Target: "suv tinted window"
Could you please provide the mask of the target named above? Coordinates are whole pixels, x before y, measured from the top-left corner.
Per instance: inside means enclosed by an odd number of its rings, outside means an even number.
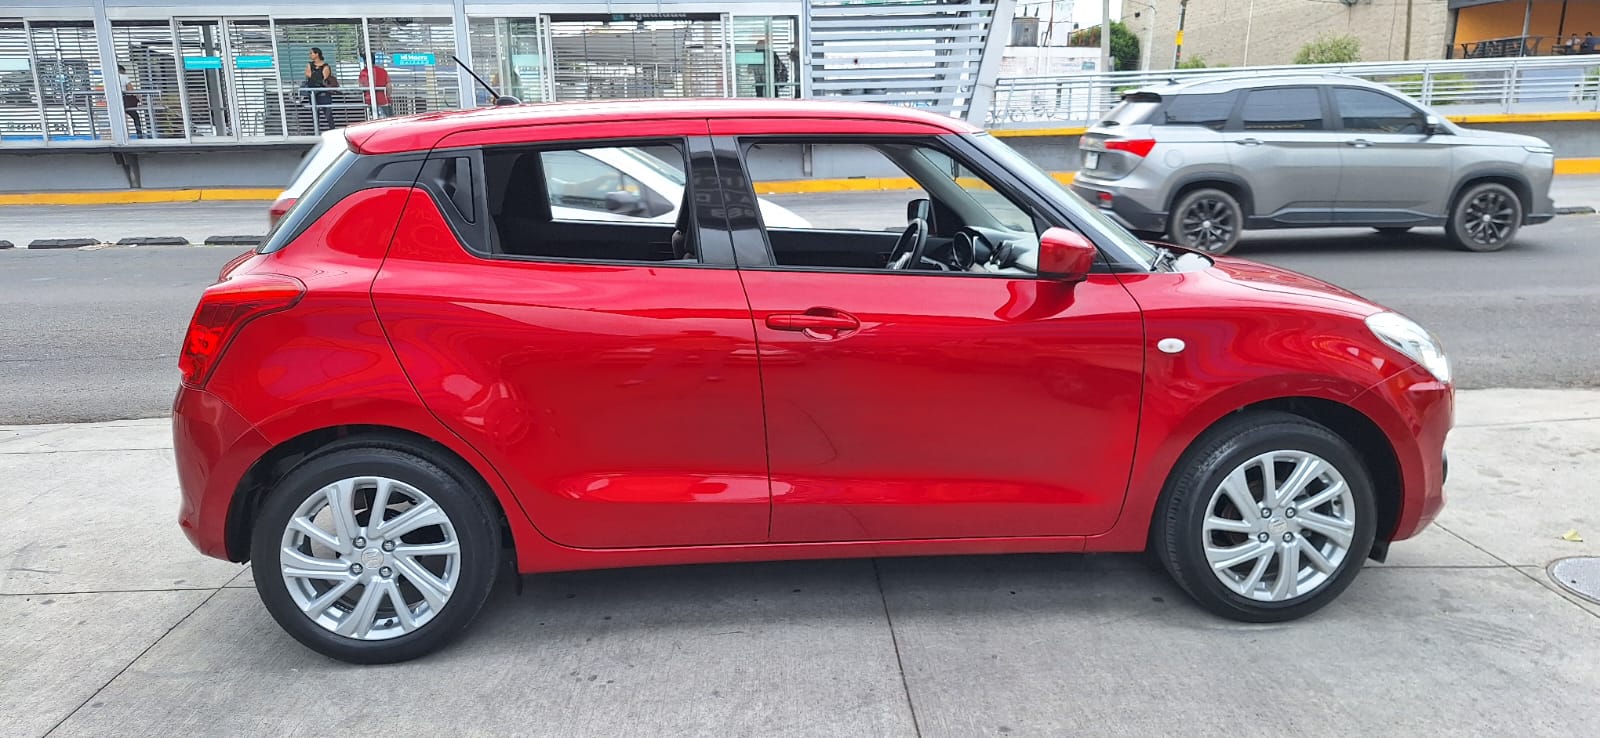
[[[1373,90],[1350,88],[1334,88],[1333,93],[1344,130],[1376,132],[1421,134],[1425,130],[1423,113],[1390,96]]]
[[[1318,89],[1307,87],[1286,87],[1249,90],[1242,112],[1242,129],[1250,130],[1307,131],[1324,129],[1320,95]]]
[[[1220,131],[1229,119],[1238,97],[1238,90],[1220,93],[1194,94],[1181,95],[1171,99],[1164,108],[1159,122],[1164,125],[1197,125]]]

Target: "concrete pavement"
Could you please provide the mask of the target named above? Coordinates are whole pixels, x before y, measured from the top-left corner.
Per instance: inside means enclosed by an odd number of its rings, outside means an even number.
[[[1600,473],[1600,390],[1464,390],[1451,442],[1451,498],[1437,526],[1393,549],[1390,563],[1370,566],[1339,601],[1306,621],[1253,627],[1206,616],[1138,556],[1008,556],[680,567],[533,576],[520,598],[504,585],[466,638],[418,663],[362,668],[332,662],[305,650],[278,629],[257,601],[244,567],[201,558],[175,527],[177,489],[165,420],[0,428],[0,502],[11,523],[0,547],[0,734],[24,736],[313,735],[397,732],[456,735],[681,736],[1410,735],[1587,735],[1600,715],[1600,607],[1562,594],[1541,568],[1556,556],[1600,555],[1600,504],[1591,481]],[[1575,527],[1587,540],[1574,544],[1559,537]]]

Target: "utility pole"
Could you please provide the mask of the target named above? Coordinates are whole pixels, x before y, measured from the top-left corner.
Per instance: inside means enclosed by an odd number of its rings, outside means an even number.
[[[1175,38],[1175,46],[1173,60],[1173,68],[1176,69],[1181,61],[1181,53],[1188,0],[1181,0],[1180,5],[1180,13],[1178,21],[1178,26]]]
[[[1413,4],[1414,0],[1407,0],[1406,7],[1406,16],[1403,60],[1410,60],[1411,54],[1412,27],[1413,13]]]
[[[1109,17],[1110,5],[1110,0],[1102,0],[1102,18],[1100,28],[1100,70],[1102,74],[1113,71],[1110,52],[1110,21]]]

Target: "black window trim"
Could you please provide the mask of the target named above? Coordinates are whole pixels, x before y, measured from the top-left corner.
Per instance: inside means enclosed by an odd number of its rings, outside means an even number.
[[[473,160],[474,204],[482,213],[475,225],[467,223],[453,212],[454,208],[440,207],[464,251],[471,256],[486,261],[506,261],[524,263],[684,269],[734,269],[735,263],[725,228],[719,228],[721,193],[715,186],[715,169],[709,163],[710,142],[707,136],[657,136],[643,137],[614,136],[590,139],[570,139],[437,148],[428,153],[428,159],[467,156]],[[690,231],[696,242],[697,263],[525,255],[494,252],[486,247],[490,242],[488,230],[495,227],[488,203],[487,172],[482,160],[483,154],[510,150],[523,152],[635,146],[652,143],[680,146],[685,156],[686,192],[695,207],[690,212]],[[444,193],[419,181],[438,206],[449,199]],[[698,201],[696,192],[706,188],[709,202]],[[696,173],[709,175],[711,179],[696,186]],[[608,221],[582,221],[603,225]]]
[[[757,143],[823,144],[834,143],[858,145],[867,141],[920,145],[940,151],[993,186],[1034,220],[1036,227],[1067,227],[1095,241],[1099,255],[1094,273],[1119,271],[1093,229],[1086,228],[1056,208],[1045,206],[1050,199],[1021,184],[994,173],[1005,170],[958,134],[893,135],[879,134],[824,134],[784,133],[777,134],[714,135],[722,184],[730,203],[743,198],[758,199],[744,163],[746,150]],[[1037,279],[1036,275],[999,274],[958,271],[912,270],[857,267],[798,266],[777,264],[758,209],[754,208],[754,224],[730,220],[741,270],[841,274],[897,274],[920,277],[960,277],[994,279]],[[1147,265],[1138,265],[1136,271],[1147,272]]]

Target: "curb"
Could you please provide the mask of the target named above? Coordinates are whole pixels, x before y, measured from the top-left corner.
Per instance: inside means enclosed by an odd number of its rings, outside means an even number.
[[[1589,206],[1566,206],[1568,207],[1557,206],[1555,209],[1555,215],[1587,215],[1597,213],[1596,208]]]
[[[6,250],[14,248],[14,244],[8,240],[0,240],[0,250]]]
[[[62,238],[58,239],[35,239],[26,246],[30,250],[63,249],[69,249],[95,245],[101,243],[98,239],[88,238]]]
[[[123,238],[115,242],[118,246],[183,246],[191,244],[186,238],[181,236],[132,237]]]
[[[259,246],[266,240],[266,236],[245,235],[219,236],[210,236],[204,239],[204,245],[211,246],[248,246],[252,247]]]

